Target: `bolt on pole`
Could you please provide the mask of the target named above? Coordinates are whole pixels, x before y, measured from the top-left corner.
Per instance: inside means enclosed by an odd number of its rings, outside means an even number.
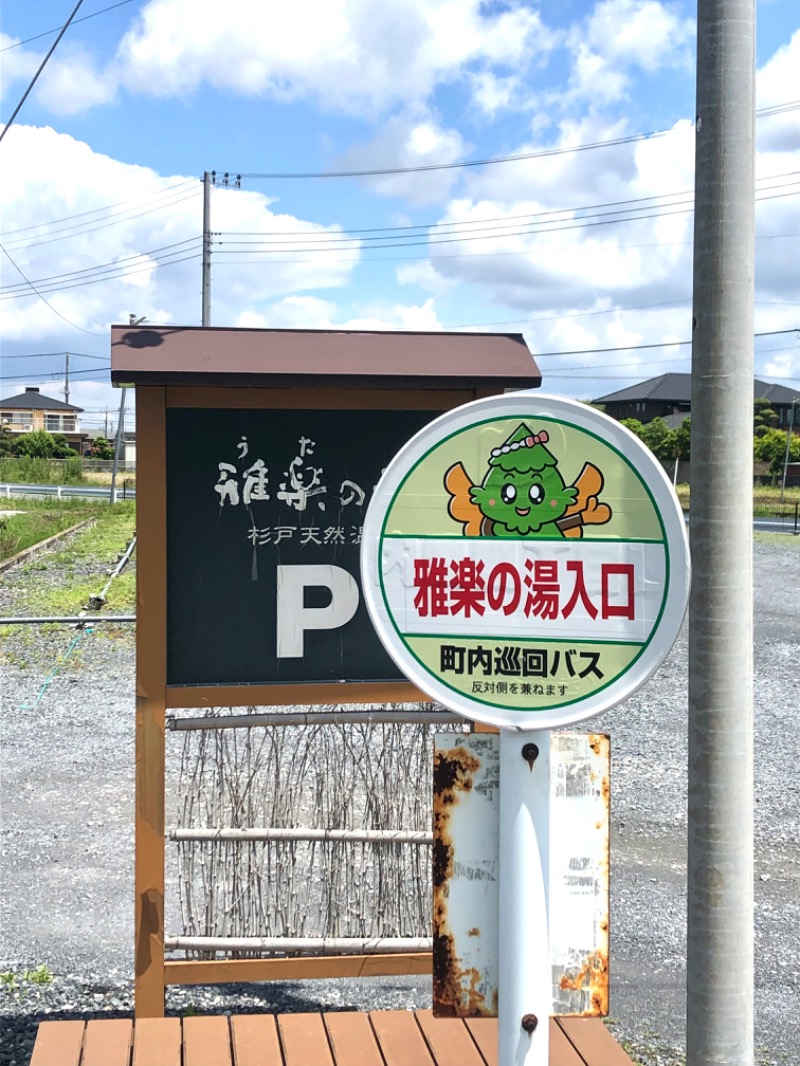
[[[687,1009],[687,1060],[694,1066],[753,1066],[753,812],[752,523],[753,458],[752,441],[753,365],[755,0],[698,0],[698,17],[692,391],[692,509],[690,530],[693,574],[689,628],[689,739]]]

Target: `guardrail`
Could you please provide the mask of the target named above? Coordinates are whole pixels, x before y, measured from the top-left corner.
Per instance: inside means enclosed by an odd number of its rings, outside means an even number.
[[[83,484],[71,485],[39,485],[20,483],[0,483],[0,498],[9,499],[16,496],[33,496],[38,497],[53,496],[59,499],[69,497],[110,499],[111,491],[109,486]],[[134,499],[136,494],[135,488],[123,481],[120,486],[115,489],[114,500]]]

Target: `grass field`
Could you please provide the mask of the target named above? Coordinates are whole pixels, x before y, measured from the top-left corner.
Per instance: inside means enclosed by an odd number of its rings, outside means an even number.
[[[781,503],[781,490],[779,486],[767,486],[759,485],[754,487],[753,494],[753,510],[754,516],[767,516],[794,511],[795,505],[800,503],[800,488],[787,488],[783,494],[783,503]],[[690,506],[690,486],[686,484],[678,484],[675,489],[683,509],[688,510]]]
[[[28,498],[22,500],[6,500],[0,507],[10,510],[19,510],[24,513],[0,517],[0,561],[6,560],[31,546],[102,512],[109,509],[107,504],[102,505],[97,501],[75,499],[63,500],[32,500]]]

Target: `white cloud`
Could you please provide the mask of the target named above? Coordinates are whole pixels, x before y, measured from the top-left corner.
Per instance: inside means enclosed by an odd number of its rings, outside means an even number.
[[[435,116],[422,107],[410,115],[404,114],[390,118],[381,123],[379,131],[371,142],[350,149],[337,160],[333,169],[365,170],[375,169],[405,168],[461,161],[466,151],[466,144],[457,130],[442,127]],[[389,175],[361,180],[372,191],[384,196],[401,198],[415,205],[437,202],[443,200],[459,177],[458,170],[446,169],[420,173]]]
[[[757,106],[762,109],[797,101],[800,97],[800,30],[797,30],[787,44],[778,49],[759,71],[757,83]],[[759,119],[757,126],[758,146],[761,151],[773,153],[796,152],[800,141],[800,112],[794,110]]]
[[[417,285],[437,296],[450,289],[456,285],[456,281],[445,277],[438,273],[430,260],[425,259],[400,266],[395,271],[396,279],[399,285]]]
[[[678,121],[668,133],[588,152],[577,152],[488,168],[465,177],[466,195],[450,201],[440,221],[463,224],[462,235],[480,238],[461,244],[432,247],[429,261],[398,270],[398,280],[422,284],[434,293],[438,282],[451,284],[451,292],[485,307],[487,299],[498,311],[488,317],[500,322],[505,307],[510,319],[528,316],[525,337],[535,353],[627,347],[640,344],[665,344],[690,338],[692,270],[694,133],[691,121]],[[760,188],[774,184],[793,195],[757,203],[757,329],[761,331],[795,327],[797,305],[781,308],[775,304],[791,304],[800,283],[800,263],[792,235],[800,231],[800,204],[791,177],[760,183]],[[544,358],[542,366],[555,391],[599,396],[606,371],[610,380],[646,378],[665,371],[689,369],[689,346]],[[561,123],[557,146],[594,142],[625,135],[625,125],[604,126],[598,119],[584,118],[581,122]],[[800,348],[788,339],[789,355],[757,356],[758,373],[800,378]],[[796,137],[790,151],[758,153],[759,176],[796,171],[800,165],[800,141]],[[518,153],[548,147],[544,144],[525,143]],[[791,95],[785,87],[774,90],[786,101]],[[631,220],[605,225],[623,215]]]
[[[127,321],[128,313],[145,314],[151,321],[198,322],[200,315],[200,238],[202,230],[202,185],[197,179],[158,175],[152,169],[126,164],[94,151],[86,144],[52,130],[19,125],[10,129],[3,146],[0,203],[4,225],[3,243],[24,273],[66,319],[91,332],[104,334],[111,321]],[[232,324],[240,313],[282,295],[345,285],[360,254],[356,242],[344,255],[338,248],[313,254],[303,240],[338,239],[339,227],[318,225],[278,211],[270,199],[250,190],[217,189],[212,192],[212,225],[226,243],[214,246],[212,272],[212,312],[215,325]],[[0,301],[0,324],[5,344],[31,337],[63,336],[65,325],[42,300],[29,293],[20,298]],[[3,271],[4,296],[16,296],[26,289],[10,266]],[[238,240],[258,243],[236,244],[234,233],[267,233],[262,238],[242,237]],[[50,226],[41,224],[41,219],[68,219]],[[123,274],[87,286],[101,275]]]
[[[284,298],[263,311],[240,316],[237,325],[252,328],[286,328],[364,330],[400,330],[437,331],[442,329],[432,299],[420,305],[414,305],[377,301],[359,308],[356,314],[347,317],[335,303],[308,296]]]
[[[131,91],[160,97],[193,93],[202,83],[241,94],[271,96],[278,99],[313,98],[324,109],[373,115],[398,102],[425,100],[436,85],[460,77],[467,65],[500,67],[507,70],[524,66],[535,53],[552,48],[553,35],[544,27],[537,12],[523,4],[492,14],[480,0],[406,0],[398,5],[379,0],[306,0],[301,4],[265,3],[261,0],[239,0],[234,12],[212,0],[150,0],[121,42],[116,62],[122,81]]]
[[[29,50],[23,46],[19,46],[19,38],[0,32],[0,47],[3,51],[3,57],[0,63],[0,96],[4,104],[3,112],[10,113],[11,109],[7,102],[7,94],[11,86],[17,82],[29,80],[36,71],[43,57]]]
[[[498,111],[505,110],[517,105],[520,93],[523,86],[522,80],[517,75],[510,75],[506,77],[498,77],[490,71],[482,71],[472,77],[473,99],[480,111],[490,118],[494,117]]]
[[[593,102],[607,103],[626,97],[631,84],[631,72],[635,69],[651,74],[668,67],[690,67],[695,30],[694,20],[683,16],[679,5],[662,3],[658,0],[600,0],[583,23],[573,27],[569,36],[569,45],[573,54],[573,67],[570,78],[570,98],[588,98]]]
[[[600,0],[586,23],[586,42],[605,59],[634,64],[650,74],[666,66],[686,64],[690,56],[689,48],[695,39],[695,19],[682,16],[680,4],[663,4],[657,0]]]
[[[95,106],[111,102],[115,98],[117,89],[116,80],[112,72],[100,70],[89,52],[77,45],[67,45],[62,52],[56,53],[48,63],[37,88],[37,98],[39,103],[57,115],[80,114]]]

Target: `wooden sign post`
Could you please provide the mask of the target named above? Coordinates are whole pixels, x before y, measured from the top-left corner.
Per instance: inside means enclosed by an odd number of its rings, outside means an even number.
[[[477,398],[541,383],[538,370],[520,335],[215,329],[112,326],[112,383],[137,388],[137,530],[138,534],[135,903],[135,985],[137,1017],[163,1015],[165,984],[181,983],[184,963],[164,959],[164,841],[165,714],[168,708],[415,701],[425,698],[387,655],[369,623],[360,586],[359,556],[364,514],[381,473],[403,442],[438,415]],[[246,960],[249,980],[275,976],[274,960]],[[192,963],[191,979],[214,982],[215,962]]]

